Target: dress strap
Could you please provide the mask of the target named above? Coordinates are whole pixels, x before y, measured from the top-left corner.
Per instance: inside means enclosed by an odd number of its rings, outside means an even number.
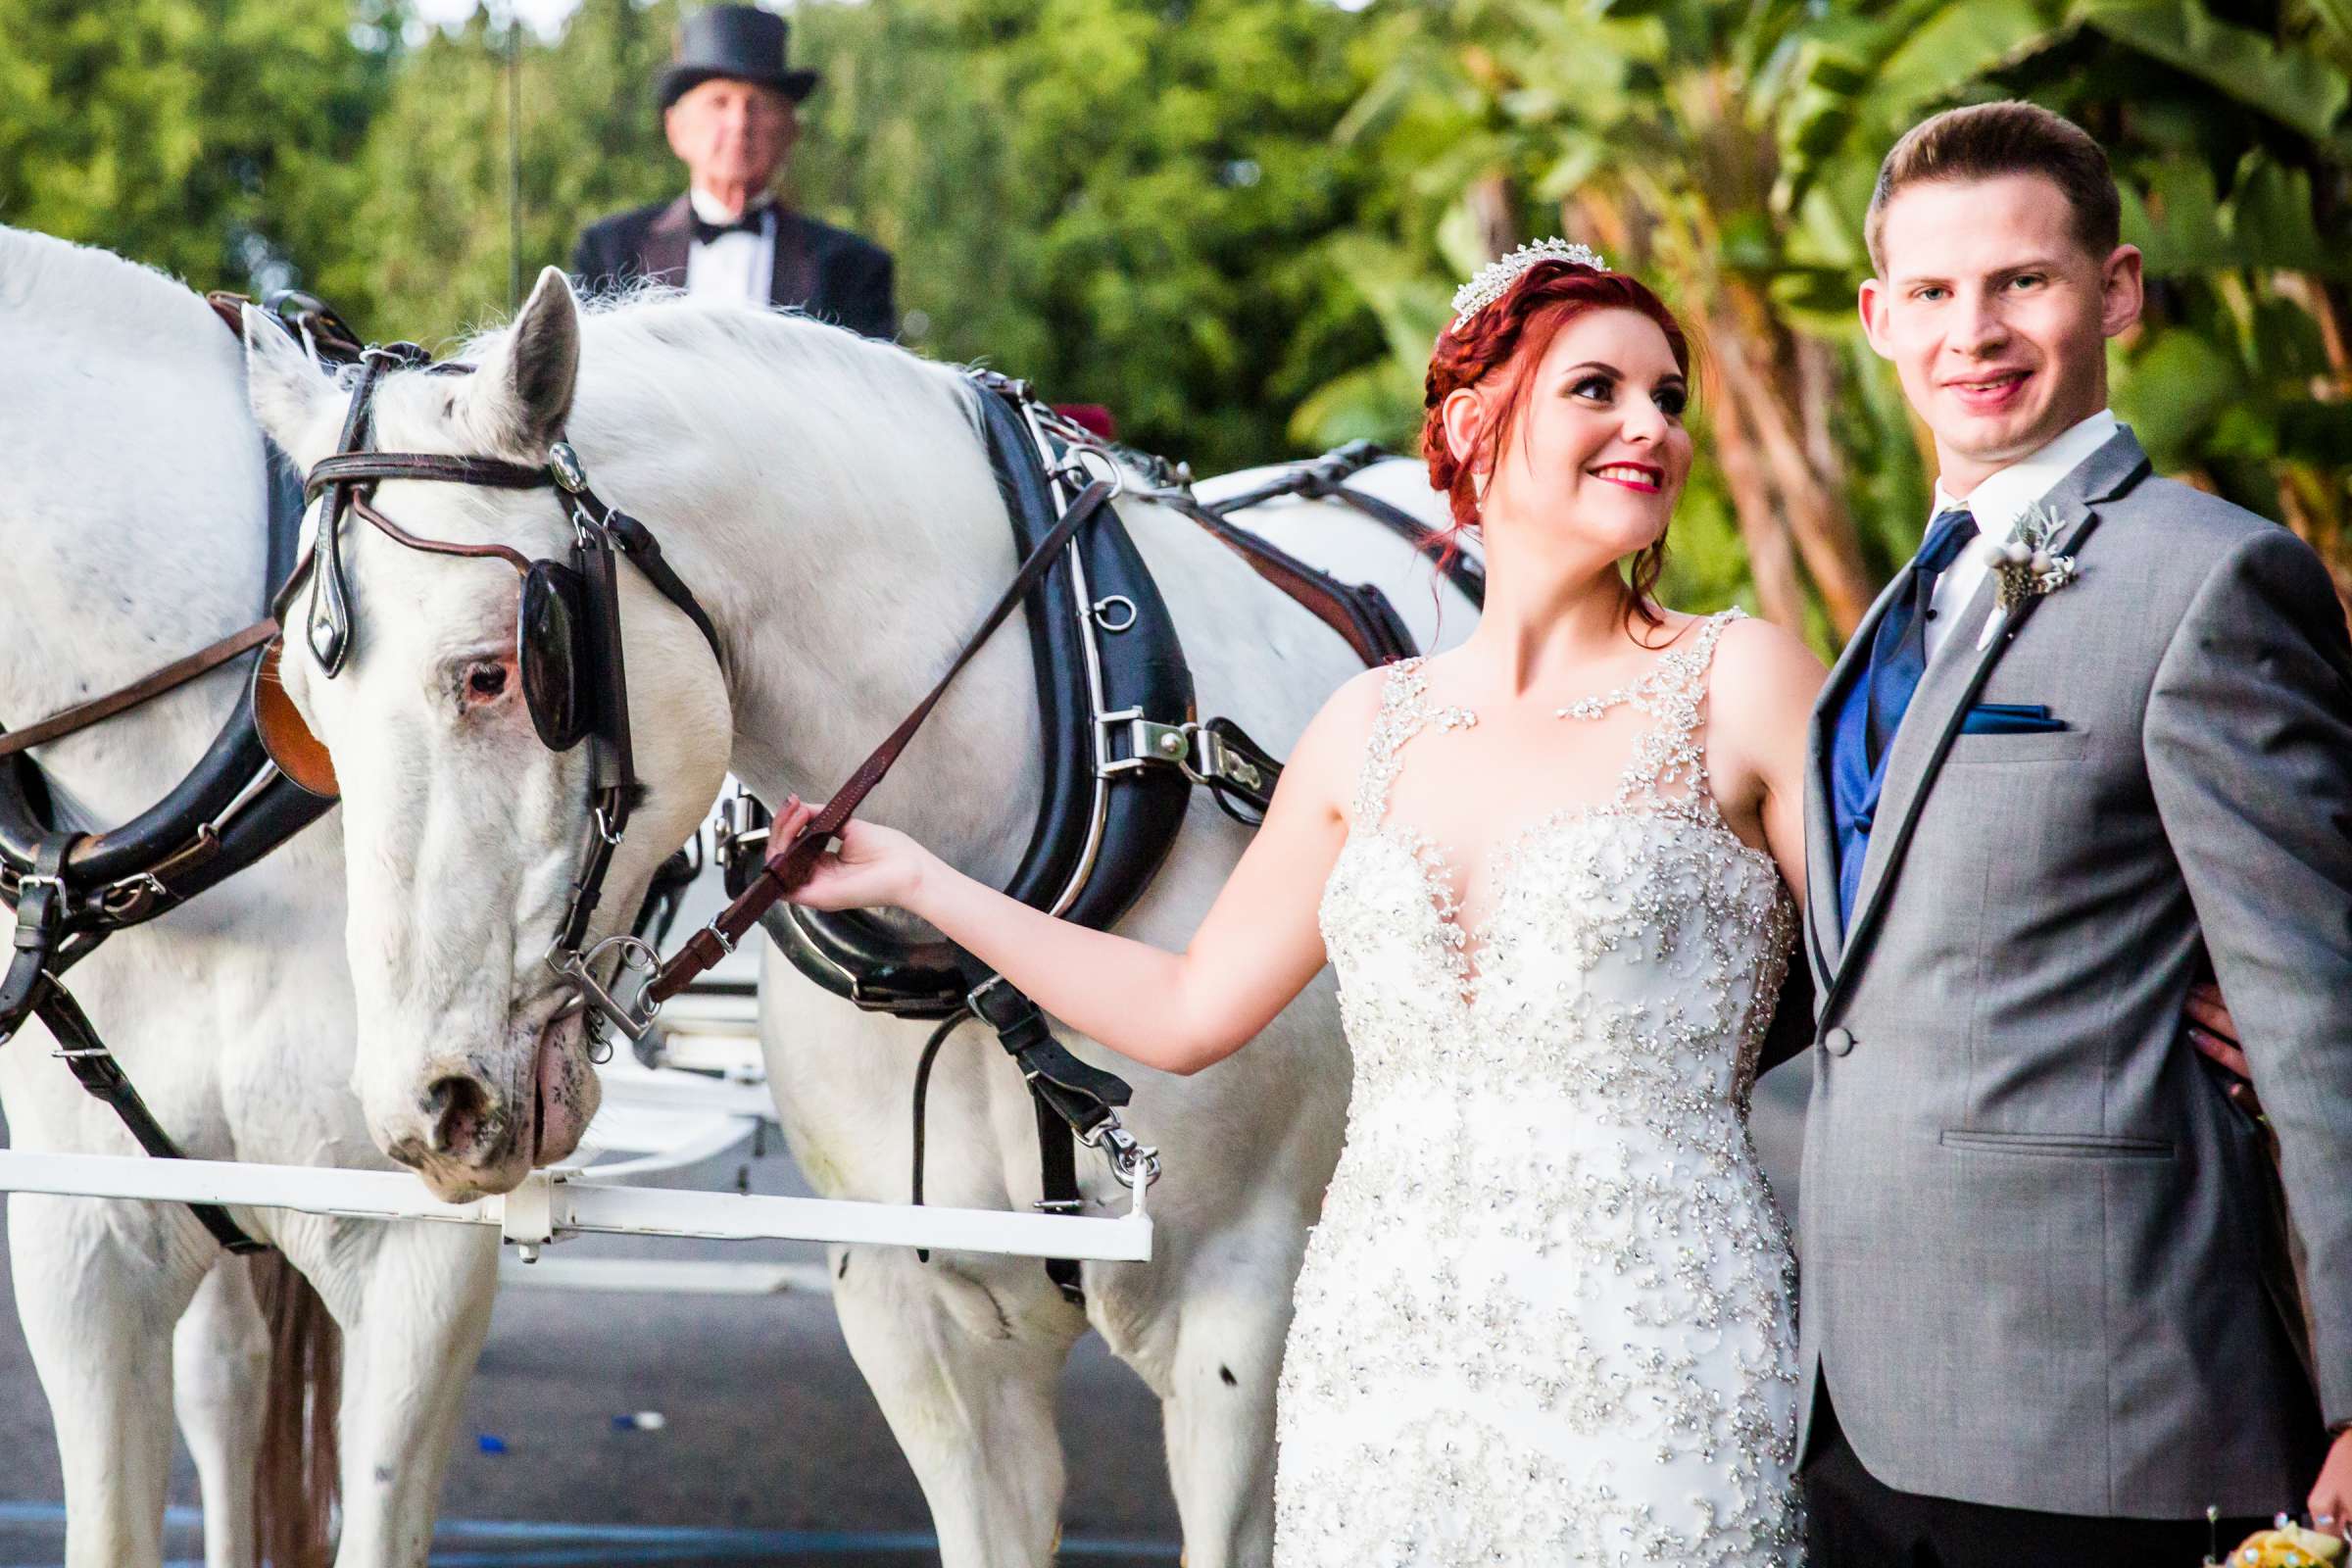
[[[1709,800],[1702,737],[1711,662],[1723,629],[1745,613],[1736,606],[1706,618],[1687,646],[1663,655],[1656,669],[1623,695],[1625,701],[1656,721],[1639,740],[1620,779],[1614,804],[1621,808],[1638,804],[1695,804]]]
[[[1401,766],[1398,755],[1403,745],[1426,725],[1434,723],[1441,729],[1463,727],[1476,721],[1473,711],[1458,706],[1433,711],[1428,703],[1425,658],[1413,656],[1391,664],[1383,677],[1380,708],[1367,737],[1366,751],[1353,803],[1353,822],[1367,828],[1385,818],[1390,790]]]

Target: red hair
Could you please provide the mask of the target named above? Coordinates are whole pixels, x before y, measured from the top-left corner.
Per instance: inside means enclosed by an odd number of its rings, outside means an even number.
[[[1595,310],[1622,309],[1642,314],[1661,327],[1680,371],[1690,376],[1690,352],[1685,329],[1656,294],[1633,277],[1573,263],[1549,260],[1530,267],[1503,294],[1440,335],[1425,379],[1425,417],[1421,442],[1433,488],[1447,494],[1454,524],[1439,535],[1441,565],[1458,552],[1461,532],[1479,527],[1478,474],[1493,474],[1524,405],[1528,384],[1558,332],[1580,316]],[[1492,384],[1489,419],[1470,461],[1455,459],[1446,438],[1442,410],[1446,397],[1457,389]],[[1663,568],[1666,547],[1664,535],[1636,555],[1630,576],[1633,612],[1655,625],[1650,594]]]

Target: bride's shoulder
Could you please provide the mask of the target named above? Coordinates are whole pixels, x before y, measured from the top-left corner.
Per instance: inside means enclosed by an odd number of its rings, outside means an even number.
[[[1371,668],[1349,678],[1332,693],[1300,733],[1284,765],[1284,780],[1297,780],[1336,806],[1351,796],[1382,710],[1394,690],[1393,675],[1406,665],[1418,665],[1418,660]]]
[[[1759,760],[1772,758],[1800,743],[1814,703],[1827,674],[1822,661],[1799,636],[1769,620],[1737,615],[1721,628],[1707,679],[1707,709],[1710,750],[1726,762],[1734,753]]]
[[[1774,621],[1742,614],[1730,614],[1719,632],[1711,671],[1710,689],[1722,696],[1769,701],[1775,698],[1811,700],[1826,676],[1826,666],[1806,642]]]
[[[1400,664],[1373,666],[1349,678],[1334,691],[1311,719],[1300,739],[1299,750],[1321,747],[1351,751],[1364,744],[1393,687],[1392,682]],[[1401,662],[1417,666],[1422,661],[1415,659]]]

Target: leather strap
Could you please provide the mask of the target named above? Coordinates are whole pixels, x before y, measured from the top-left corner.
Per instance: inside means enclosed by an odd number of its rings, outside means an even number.
[[[59,1053],[85,1091],[112,1108],[146,1153],[157,1158],[185,1158],[184,1154],[160,1125],[74,998],[53,977],[42,976],[35,1008],[57,1042]],[[220,1204],[193,1201],[186,1206],[219,1244],[233,1254],[270,1250],[269,1245],[246,1234]]]
[[[119,690],[60,711],[20,730],[0,734],[0,760],[61,738],[137,707],[154,698],[173,690],[270,640],[279,630],[275,619],[265,619],[243,628],[196,652],[164,666]]]
[[[715,625],[681,577],[668,564],[653,532],[638,519],[606,504],[585,485],[578,493],[579,499],[601,514],[603,525],[625,555],[647,579],[694,623],[710,647],[723,673],[728,666]]]
[[[1216,503],[1205,509],[1227,518],[1264,503],[1291,496],[1338,500],[1426,553],[1438,543],[1438,535],[1415,516],[1393,504],[1348,485],[1346,481],[1390,455],[1375,442],[1360,440],[1348,443],[1261,486]],[[1445,563],[1444,573],[1473,603],[1483,608],[1486,584],[1483,564],[1458,550]]]
[[[49,967],[63,936],[69,894],[63,879],[64,865],[79,834],[53,831],[45,835],[37,846],[30,872],[18,887],[13,952],[7,968],[0,976],[0,1044],[11,1038],[37,1006]]]
[[[1053,1035],[1045,1012],[1027,996],[960,948],[956,950],[959,969],[974,983],[966,1001],[973,1013],[997,1032],[1000,1044],[1015,1060],[1031,1093],[1040,1158],[1042,1212],[1072,1215],[1082,1212],[1083,1195],[1076,1176],[1076,1143],[1080,1136],[1090,1135],[1132,1097],[1125,1081],[1078,1060]],[[1079,1261],[1055,1256],[1044,1261],[1050,1279],[1066,1301],[1082,1309],[1086,1303]]]
[[[1259,574],[1337,632],[1369,668],[1409,657],[1418,651],[1410,634],[1385,597],[1375,588],[1343,584],[1256,535],[1231,523],[1215,512],[1182,497],[1161,497],[1168,505],[1191,518],[1240,556]]]
[[[696,932],[650,979],[643,995],[657,1004],[671,998],[723,958],[754,927],[762,913],[806,879],[818,855],[889,770],[954,680],[1050,566],[1060,550],[1107,504],[1115,488],[1109,481],[1097,481],[1081,493],[1054,529],[1035,548],[932,690],[865,760],[793,842],[772,846],[760,873],[746,890],[705,928]]]
[[[1075,1135],[1045,1095],[1033,1093],[1033,1111],[1039,1142],[1042,1193],[1041,1211],[1074,1216],[1082,1211],[1083,1199],[1076,1177]],[[1086,1304],[1080,1261],[1067,1257],[1045,1258],[1046,1274],[1067,1302],[1082,1309]]]
[[[313,466],[306,479],[306,495],[314,499],[330,485],[387,480],[424,480],[456,483],[468,486],[514,489],[546,488],[554,482],[545,466],[521,465],[481,456],[358,451],[325,456]]]

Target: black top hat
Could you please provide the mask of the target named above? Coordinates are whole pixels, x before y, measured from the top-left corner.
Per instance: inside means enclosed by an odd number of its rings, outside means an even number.
[[[661,78],[659,100],[664,112],[685,93],[705,80],[725,77],[776,88],[796,102],[806,97],[821,78],[815,71],[787,69],[787,24],[782,18],[747,5],[715,5],[693,15],[682,25],[675,57]]]

